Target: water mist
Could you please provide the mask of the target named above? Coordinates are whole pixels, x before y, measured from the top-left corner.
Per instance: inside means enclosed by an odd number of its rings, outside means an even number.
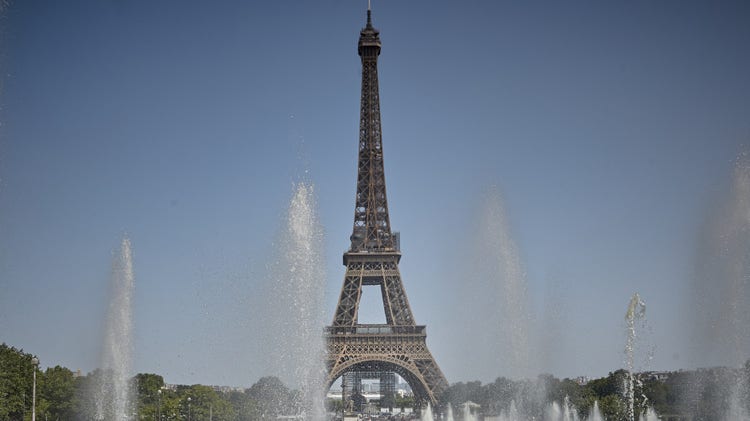
[[[744,151],[735,161],[729,190],[712,215],[704,231],[699,251],[691,314],[695,316],[693,334],[693,363],[699,366],[727,366],[738,370],[750,357],[750,153]],[[750,419],[750,406],[745,397],[750,394],[750,387],[746,376],[739,375],[723,380],[731,386],[729,393],[729,403],[724,416],[725,420]],[[696,385],[692,396],[685,396],[687,400],[700,399],[700,386]]]
[[[627,416],[630,421],[636,421],[635,394],[635,388],[637,380],[635,377],[635,357],[637,332],[636,328],[639,322],[645,322],[646,307],[639,294],[635,293],[632,297],[628,305],[625,318],[627,325],[626,329],[627,335],[625,350],[625,360],[627,375],[624,387],[624,391],[627,407]]]
[[[324,323],[324,302],[325,276],[323,251],[323,231],[318,219],[316,202],[313,185],[309,183],[297,183],[286,213],[284,226],[277,248],[278,257],[271,269],[272,290],[269,310],[271,331],[269,343],[272,347],[269,355],[273,355],[272,367],[275,373],[280,374],[285,382],[299,388],[302,393],[301,409],[306,419],[319,420],[326,418],[323,405],[325,368],[323,363],[324,349],[322,330]]]
[[[604,421],[603,415],[602,415],[600,410],[598,401],[595,401],[587,419],[589,421]]]
[[[422,410],[422,413],[420,417],[420,421],[434,421],[434,419],[431,406],[429,402],[428,402],[427,406]]]
[[[477,236],[474,269],[474,297],[469,301],[474,312],[486,312],[487,324],[478,326],[494,335],[487,344],[495,358],[492,371],[513,378],[529,377],[535,375],[534,371],[537,364],[529,339],[531,328],[526,278],[517,246],[511,235],[510,225],[500,192],[493,188],[486,195],[482,205],[479,220],[480,231]],[[488,303],[479,301],[488,299]]]
[[[101,366],[103,370],[100,374],[95,394],[96,420],[111,419],[118,421],[122,421],[131,419],[132,410],[131,406],[132,392],[129,382],[131,370],[133,347],[132,333],[133,329],[132,314],[132,301],[134,282],[131,245],[128,238],[124,236],[120,249],[114,257],[112,266],[110,299],[105,329]]]

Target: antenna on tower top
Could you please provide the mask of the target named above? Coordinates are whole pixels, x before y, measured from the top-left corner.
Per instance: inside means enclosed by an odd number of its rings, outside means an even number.
[[[372,27],[371,16],[371,0],[368,0],[367,19],[367,26],[368,28]]]

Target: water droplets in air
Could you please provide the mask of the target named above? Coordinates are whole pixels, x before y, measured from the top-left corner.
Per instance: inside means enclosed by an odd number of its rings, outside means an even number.
[[[448,421],[454,421],[453,409],[451,404],[449,403],[448,402],[446,409],[446,413],[445,420]]]
[[[422,415],[421,413],[420,421],[434,421],[431,405],[428,403],[426,407],[422,410]]]
[[[294,191],[285,215],[284,224],[276,248],[277,258],[270,269],[272,288],[271,298],[268,303],[269,333],[269,355],[273,355],[271,362],[273,373],[280,373],[283,381],[287,384],[302,391],[300,411],[304,412],[306,419],[324,419],[325,413],[323,406],[325,369],[323,364],[324,348],[322,329],[324,325],[324,302],[325,276],[323,251],[323,231],[318,218],[314,186],[306,181],[294,185]]]
[[[132,407],[131,409],[132,392],[129,382],[131,370],[133,347],[132,333],[133,329],[132,312],[132,302],[134,283],[131,244],[128,238],[124,236],[120,248],[113,260],[112,268],[109,305],[104,335],[104,345],[102,355],[102,369],[95,392],[96,420],[111,419],[117,421],[131,420]]]
[[[602,415],[600,410],[598,401],[595,401],[587,419],[589,421],[604,421],[603,415]]]
[[[627,336],[625,350],[625,361],[627,373],[624,388],[624,393],[627,405],[627,416],[629,420],[635,421],[635,388],[637,380],[635,376],[635,360],[637,332],[637,325],[645,323],[646,307],[639,294],[635,293],[632,297],[628,305],[625,318],[627,325],[626,330]]]
[[[477,314],[483,314],[483,320],[476,325],[478,334],[490,335],[489,340],[485,345],[494,355],[492,372],[499,372],[508,377],[518,378],[534,376],[537,362],[530,344],[531,320],[529,310],[527,283],[518,248],[511,234],[510,222],[500,194],[497,189],[491,189],[485,196],[480,211],[478,222],[479,229],[476,239],[472,273],[473,279],[468,303]]]
[[[693,363],[699,366],[727,366],[739,370],[747,358],[747,351],[750,347],[750,152],[744,151],[736,159],[732,173],[730,186],[711,216],[704,230],[698,254],[692,305],[690,311],[693,316]],[[747,409],[745,396],[749,393],[750,387],[740,376],[724,380],[732,386],[727,390],[729,403],[724,416],[724,420],[750,419]],[[695,385],[696,389],[691,391],[686,399],[695,400],[700,393],[700,385]]]

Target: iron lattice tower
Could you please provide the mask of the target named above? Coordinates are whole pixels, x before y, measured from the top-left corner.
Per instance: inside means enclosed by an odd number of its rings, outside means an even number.
[[[351,248],[342,256],[346,271],[332,325],[326,328],[328,387],[345,373],[396,372],[410,384],[418,402],[437,404],[437,398],[449,384],[426,346],[426,326],[416,324],[402,282],[398,266],[401,256],[397,240],[391,231],[386,194],[383,156],[377,62],[381,49],[379,31],[372,26],[371,11],[367,10],[367,26],[361,30],[358,47],[362,65],[361,102],[359,137],[358,171],[353,230],[351,237]],[[358,310],[363,287],[368,285],[380,286],[385,314],[386,324],[358,324]]]

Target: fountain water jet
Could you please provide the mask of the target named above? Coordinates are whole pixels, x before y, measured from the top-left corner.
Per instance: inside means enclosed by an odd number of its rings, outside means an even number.
[[[497,421],[519,421],[522,419],[516,405],[515,401],[511,400],[508,410],[502,410],[498,418],[497,416]]]
[[[547,408],[545,412],[545,421],[556,421],[562,419],[562,410],[559,404],[554,400]]]
[[[547,409],[544,417],[545,421],[579,421],[578,413],[574,406],[570,402],[569,397],[565,396],[562,405],[555,401],[548,405]]]
[[[577,411],[570,402],[569,396],[565,396],[564,400],[563,411],[563,421],[578,421],[578,415]]]
[[[318,219],[314,187],[311,183],[299,182],[295,187],[286,215],[285,224],[277,249],[279,255],[271,271],[272,292],[269,311],[272,329],[269,344],[272,348],[269,355],[273,355],[272,365],[276,373],[281,373],[284,380],[301,389],[302,395],[299,409],[307,420],[325,420],[324,397],[324,384],[325,368],[323,363],[324,347],[322,332],[324,308],[325,277],[323,251],[323,231]]]
[[[627,325],[627,338],[625,350],[627,375],[625,383],[625,397],[627,404],[627,416],[629,420],[635,421],[635,383],[636,381],[634,373],[635,363],[634,358],[637,334],[636,329],[636,325],[638,321],[643,321],[645,318],[646,307],[639,294],[635,293],[630,300],[625,317]]]
[[[659,421],[659,418],[655,411],[651,408],[649,408],[645,411],[644,411],[640,418],[640,421]]]
[[[474,414],[471,412],[471,408],[468,402],[464,404],[463,409],[463,421],[478,421],[478,416]]]
[[[446,421],[454,421],[454,418],[452,406],[449,402],[447,405],[446,412]]]
[[[131,410],[132,392],[129,382],[131,369],[133,348],[132,333],[133,328],[132,315],[132,299],[134,284],[131,244],[129,239],[126,235],[122,240],[120,249],[114,258],[112,266],[110,300],[105,330],[104,345],[102,356],[102,372],[98,382],[95,400],[97,420],[110,419],[122,421],[131,419]]]
[[[704,230],[698,255],[696,275],[690,312],[696,317],[692,324],[693,364],[700,366],[728,366],[737,369],[750,358],[750,272],[750,150],[739,154],[734,164],[730,188],[723,200],[719,200],[720,207],[715,210]],[[742,375],[723,380],[729,384],[729,401],[724,415],[725,420],[750,420],[750,404],[744,396],[750,395],[750,384]],[[689,401],[699,399],[702,386],[697,384],[683,398]]]
[[[518,248],[511,235],[510,225],[500,192],[495,187],[486,194],[480,210],[475,256],[472,272],[475,278],[471,298],[472,306],[479,312],[485,312],[491,315],[484,323],[493,328],[486,334],[491,335],[487,348],[493,353],[494,361],[487,361],[505,375],[512,378],[530,377],[536,374],[533,369],[539,364],[535,355],[536,347],[530,346],[531,321],[527,291],[527,283]]]
[[[434,421],[431,405],[428,403],[426,407],[422,412],[420,419],[420,421]]]
[[[598,401],[595,401],[593,406],[587,418],[587,421],[602,421],[604,420],[603,416],[600,411]]]

